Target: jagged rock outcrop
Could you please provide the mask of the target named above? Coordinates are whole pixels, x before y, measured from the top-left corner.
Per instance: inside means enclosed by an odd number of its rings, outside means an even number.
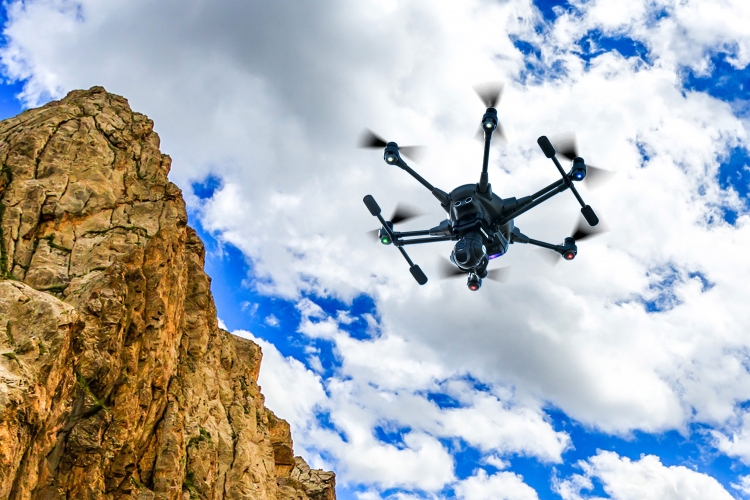
[[[294,456],[288,424],[266,409],[257,382],[261,359],[260,347],[218,328],[209,277],[203,272],[204,248],[196,233],[189,227],[181,191],[166,179],[171,159],[159,152],[159,140],[148,117],[131,111],[126,100],[97,86],[87,91],[74,91],[64,98],[0,123],[0,441],[0,499],[261,499],[334,500],[334,474],[310,470],[304,460]]]

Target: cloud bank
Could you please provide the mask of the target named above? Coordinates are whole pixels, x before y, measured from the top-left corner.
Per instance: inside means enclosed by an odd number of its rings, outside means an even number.
[[[26,82],[19,98],[32,107],[75,88],[103,85],[155,120],[164,151],[174,158],[172,177],[183,189],[195,220],[218,241],[239,248],[252,266],[247,290],[294,304],[301,321],[285,341],[308,349],[299,359],[286,357],[272,344],[259,338],[266,354],[262,384],[270,405],[296,427],[295,443],[340,471],[341,480],[361,496],[444,494],[467,498],[537,498],[518,472],[487,464],[486,456],[509,461],[526,456],[554,468],[576,444],[549,412],[553,408],[594,431],[615,436],[676,431],[690,437],[695,425],[706,426],[719,453],[749,464],[750,421],[745,404],[750,398],[750,318],[746,313],[750,232],[743,155],[727,178],[727,160],[748,147],[746,101],[686,86],[687,78],[709,77],[720,62],[742,71],[750,61],[749,8],[742,1],[575,1],[541,9],[523,0],[454,2],[263,2],[30,0],[9,2],[0,57],[5,77]],[[473,137],[483,110],[471,87],[495,79],[507,83],[498,111],[509,142],[492,149],[490,175],[493,191],[503,197],[528,195],[555,180],[555,170],[537,149],[535,137],[576,131],[582,155],[592,164],[615,171],[616,177],[602,189],[582,194],[614,230],[581,246],[577,260],[550,268],[539,253],[518,244],[502,260],[513,268],[509,282],[469,293],[460,281],[437,281],[437,253],[448,254],[449,245],[413,249],[412,256],[431,279],[425,287],[417,287],[395,250],[374,244],[363,232],[377,226],[359,200],[372,193],[387,213],[401,199],[423,207],[429,214],[403,227],[432,226],[445,217],[430,194],[401,171],[387,168],[378,153],[353,148],[364,126],[398,142],[427,144],[429,151],[415,169],[441,189],[478,181],[482,150]],[[611,498],[637,498],[618,475],[661,477],[668,485],[659,498],[701,491],[703,498],[730,498],[723,486],[703,474],[647,456],[637,461],[602,452],[580,461],[583,473],[557,480],[558,495],[580,499],[595,477]],[[571,196],[564,194],[516,220],[526,235],[560,242],[575,224],[579,209]],[[346,305],[363,294],[373,299],[373,311],[361,316],[322,310],[317,298],[334,299]],[[486,465],[459,474],[461,450],[478,450]],[[190,185],[219,178],[216,188],[202,198]],[[272,326],[282,318],[277,314],[260,318]],[[366,323],[365,336],[351,333]]]

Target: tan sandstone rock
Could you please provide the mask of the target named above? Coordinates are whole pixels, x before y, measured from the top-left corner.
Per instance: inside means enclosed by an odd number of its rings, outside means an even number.
[[[266,409],[257,381],[262,354],[258,345],[219,329],[208,277],[203,270],[204,248],[196,233],[189,227],[181,191],[167,179],[171,159],[159,152],[159,140],[148,117],[131,111],[126,100],[97,86],[87,91],[74,91],[64,98],[0,123],[0,495],[2,499],[264,499],[335,500],[334,473],[311,470],[301,458],[294,457],[288,424]]]

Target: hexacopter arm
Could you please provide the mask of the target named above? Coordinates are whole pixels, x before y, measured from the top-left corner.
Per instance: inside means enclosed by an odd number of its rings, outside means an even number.
[[[390,165],[394,165],[404,170],[408,173],[430,191],[440,202],[444,209],[448,210],[449,199],[448,194],[432,185],[410,167],[406,163],[400,156],[397,143],[393,142],[389,142],[386,146],[384,152],[384,160]]]
[[[546,136],[541,136],[537,141],[546,156],[552,160],[560,173],[562,178],[534,194],[519,200],[509,199],[514,204],[506,209],[510,212],[499,220],[499,224],[504,224],[535,207],[559,193],[569,189],[571,190],[581,206],[581,212],[584,217],[590,226],[596,226],[599,222],[598,218],[591,207],[585,203],[575,187],[570,175],[565,173],[556,156],[556,151]],[[579,161],[582,166],[584,161],[577,157],[573,162]]]
[[[482,120],[482,129],[484,133],[484,147],[482,171],[480,176],[479,189],[479,193],[486,194],[489,188],[488,169],[488,165],[491,141],[493,132],[495,131],[498,125],[497,112],[495,108],[489,106]]]
[[[577,253],[577,247],[573,238],[566,238],[564,245],[556,245],[530,238],[519,231],[518,227],[514,227],[511,233],[511,243],[530,244],[551,250],[556,252],[563,256],[566,260],[572,260]]]
[[[498,225],[503,225],[535,207],[559,193],[565,191],[569,187],[562,178],[539,191],[531,195],[518,200],[510,199],[507,201],[514,200],[515,206],[508,206],[510,212],[499,220]]]

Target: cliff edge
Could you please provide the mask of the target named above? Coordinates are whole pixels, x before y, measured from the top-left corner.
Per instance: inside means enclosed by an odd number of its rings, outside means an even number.
[[[266,408],[257,381],[262,354],[258,345],[219,329],[209,279],[203,269],[205,247],[188,225],[184,201],[178,188],[167,180],[171,159],[159,152],[159,139],[148,117],[132,111],[125,99],[94,86],[0,123],[0,499],[256,499],[335,500],[334,473],[310,469],[302,458],[294,456],[288,424]]]

